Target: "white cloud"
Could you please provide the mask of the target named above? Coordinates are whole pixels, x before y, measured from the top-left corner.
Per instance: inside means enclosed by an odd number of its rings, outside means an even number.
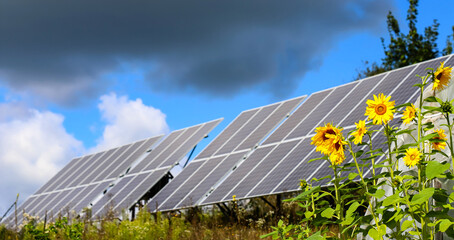
[[[91,151],[97,151],[106,149],[129,143],[138,140],[161,134],[169,133],[169,128],[166,122],[166,115],[159,110],[150,106],[144,105],[141,99],[131,100],[126,96],[118,96],[114,93],[109,93],[111,94],[101,96],[98,107],[102,115],[102,119],[107,123],[104,129],[102,137],[98,141],[98,145]]]
[[[74,157],[84,152],[83,144],[66,131],[63,125],[64,116],[48,111],[40,111],[28,108],[24,105],[15,103],[4,103],[0,105],[0,113],[3,115],[0,118],[0,214],[3,214],[6,209],[14,200],[17,193],[21,194],[20,199],[24,200],[29,195],[35,191],[68,162]]]

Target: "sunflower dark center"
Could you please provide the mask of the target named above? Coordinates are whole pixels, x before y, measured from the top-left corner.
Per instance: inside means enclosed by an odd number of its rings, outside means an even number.
[[[327,130],[323,136],[323,140],[327,140],[329,138],[325,136],[327,135],[330,134],[335,134],[334,130],[330,129],[328,130]]]
[[[386,105],[382,104],[379,104],[375,106],[375,111],[378,115],[382,115],[386,113],[387,108]]]
[[[442,78],[443,74],[443,72],[440,72],[436,77],[436,79],[440,80]]]

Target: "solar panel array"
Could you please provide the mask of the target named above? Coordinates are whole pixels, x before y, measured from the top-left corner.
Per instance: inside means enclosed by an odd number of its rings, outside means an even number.
[[[161,179],[167,174],[174,165],[180,162],[188,153],[192,149],[215,127],[223,120],[219,119],[213,121],[176,131],[171,134],[138,164],[134,167],[110,189],[92,206],[92,213],[94,218],[103,216],[109,211],[119,212],[123,209],[129,209],[149,191]]]
[[[296,107],[300,104],[304,97],[296,98],[262,107],[248,110],[243,112],[216,137],[178,176],[167,185],[148,203],[148,207],[152,210],[158,209],[163,211],[168,210],[195,205],[212,187],[217,182],[224,176],[230,172],[235,166],[239,162],[263,139]]]
[[[440,62],[447,60],[446,65],[454,65],[454,58],[449,56],[413,65],[365,79],[315,93],[308,97],[304,103],[251,154],[247,158],[242,164],[219,184],[215,187],[214,191],[201,201],[198,205],[204,205],[230,201],[233,195],[238,199],[250,198],[287,192],[298,191],[300,179],[320,178],[334,174],[325,161],[308,162],[310,160],[321,156],[310,143],[316,127],[329,122],[343,127],[348,131],[355,127],[354,122],[365,119],[366,99],[372,99],[372,95],[382,93],[386,95],[391,95],[397,106],[406,102],[415,102],[419,94],[417,89],[411,86],[422,81],[417,75],[425,75],[427,67],[436,68]],[[378,146],[385,141],[383,134],[377,133],[373,137],[373,145]],[[390,124],[397,124],[401,119],[395,118]],[[328,179],[318,184],[327,184]],[[353,159],[346,159],[350,163]]]
[[[46,214],[56,216],[61,213],[73,211],[79,213],[90,204],[107,189],[108,197],[118,189],[122,190],[118,196],[123,201],[117,201],[121,207],[135,203],[141,195],[141,190],[146,192],[158,181],[170,171],[171,167],[180,160],[223,119],[213,121],[172,132],[158,144],[156,144],[163,136],[153,137],[112,149],[74,159],[34,194],[27,199],[19,208],[18,223],[22,222],[22,211],[42,218]],[[101,204],[107,195],[103,195],[92,210],[106,208]],[[125,190],[118,188],[123,185],[128,187],[129,193],[124,197]],[[12,225],[13,221],[13,215],[3,221]],[[141,174],[134,174],[138,168]],[[114,187],[109,187],[114,183]]]
[[[418,90],[411,86],[422,81],[415,75],[425,75],[428,67],[436,68],[441,61],[446,61],[445,65],[454,65],[454,59],[451,55],[398,69],[371,77],[314,93],[308,97],[300,97],[245,111],[241,113],[169,183],[148,201],[148,209],[153,210],[167,211],[230,201],[235,194],[238,200],[288,192],[299,191],[299,179],[321,178],[333,174],[326,162],[308,160],[321,156],[310,143],[316,127],[330,122],[343,127],[347,132],[355,127],[354,122],[365,119],[366,100],[371,99],[373,94],[383,93],[391,96],[397,105],[407,102],[415,102],[419,95]],[[218,119],[213,121],[172,132],[157,145],[160,136],[147,139],[105,151],[73,159],[70,163],[20,206],[19,212],[26,211],[42,217],[48,210],[58,215],[62,209],[80,211],[91,204],[93,217],[99,217],[111,210],[117,212],[123,209],[130,209],[150,191],[197,143],[222,120]],[[380,147],[386,138],[381,133],[375,133],[372,139],[374,146]],[[397,116],[390,124],[397,124],[401,121]],[[317,183],[321,185],[328,183],[329,178]],[[12,216],[3,221],[12,224]],[[355,146],[355,151],[365,147]],[[345,164],[353,160],[346,159]],[[381,129],[379,125],[373,129]],[[146,151],[153,147],[152,151]]]
[[[42,218],[46,213],[57,215],[64,210],[73,210],[79,213],[98,194],[105,189],[116,178],[123,173],[129,165],[130,165],[161,139],[163,136],[156,136],[112,149],[96,153],[73,159],[61,170],[45,184],[34,194],[27,199],[18,209],[19,213],[26,212]],[[19,223],[22,221],[22,214],[18,217]],[[9,220],[12,222],[12,215]]]

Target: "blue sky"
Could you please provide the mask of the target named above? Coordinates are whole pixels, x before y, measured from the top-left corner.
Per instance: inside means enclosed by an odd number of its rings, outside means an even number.
[[[402,31],[406,32],[406,12],[409,4],[406,0],[391,1],[352,0],[329,2],[288,1],[285,5],[267,1],[230,1],[223,3],[200,1],[177,1],[165,3],[137,0],[126,8],[121,1],[74,1],[64,4],[47,0],[35,6],[26,1],[2,0],[0,7],[0,79],[0,216],[14,200],[18,192],[24,200],[73,157],[157,134],[164,133],[222,117],[226,118],[210,135],[212,140],[234,117],[244,110],[303,95],[352,81],[365,60],[378,62],[384,57],[380,37],[387,39],[386,14],[391,9],[399,22]],[[419,2],[418,28],[420,32],[436,18],[440,24],[438,45],[440,50],[444,48],[447,35],[452,34],[454,2],[445,0]],[[204,140],[198,150],[209,141]]]

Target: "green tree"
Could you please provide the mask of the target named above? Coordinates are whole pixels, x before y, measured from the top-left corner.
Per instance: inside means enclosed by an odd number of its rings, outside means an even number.
[[[375,75],[383,72],[402,67],[420,62],[438,57],[440,53],[437,46],[438,32],[439,24],[435,18],[432,25],[425,28],[423,34],[418,33],[416,26],[418,13],[417,9],[418,5],[418,0],[409,0],[409,7],[407,13],[408,33],[402,33],[399,23],[390,10],[387,16],[387,25],[389,36],[389,43],[385,43],[385,40],[382,36],[381,40],[385,55],[381,64],[374,63],[370,64],[366,61],[365,64],[365,69],[358,71],[357,79]],[[449,35],[448,37],[446,47],[442,52],[443,55],[452,54],[452,43]],[[454,39],[454,32],[452,36]]]

